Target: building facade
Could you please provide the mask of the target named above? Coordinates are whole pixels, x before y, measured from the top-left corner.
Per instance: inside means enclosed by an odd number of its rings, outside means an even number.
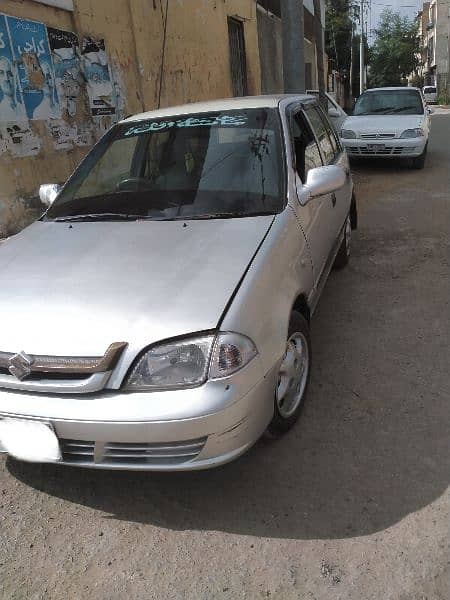
[[[422,30],[422,36],[424,52],[423,63],[423,76],[425,85],[433,85],[437,87],[438,95],[443,98],[448,97],[450,90],[449,70],[450,66],[450,6],[446,0],[432,0],[428,3],[424,3],[423,7]]]

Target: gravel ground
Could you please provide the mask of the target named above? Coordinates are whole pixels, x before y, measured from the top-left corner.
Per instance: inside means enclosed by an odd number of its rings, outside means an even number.
[[[362,164],[355,169],[361,226],[355,236],[350,267],[332,274],[313,322],[314,368],[308,403],[299,424],[280,442],[261,442],[237,462],[210,472],[176,474],[110,473],[25,464],[0,458],[0,595],[1,599],[152,599],[269,598],[313,600],[446,600],[450,599],[449,542],[450,324],[449,235],[450,213],[450,112],[441,111],[433,117],[432,142],[424,172],[393,164]]]

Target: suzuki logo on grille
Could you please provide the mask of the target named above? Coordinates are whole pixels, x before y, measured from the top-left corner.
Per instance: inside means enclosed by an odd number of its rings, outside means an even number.
[[[12,357],[9,361],[9,365],[8,369],[10,373],[20,380],[25,379],[31,372],[31,366],[33,363],[33,358],[29,356],[23,351]]]

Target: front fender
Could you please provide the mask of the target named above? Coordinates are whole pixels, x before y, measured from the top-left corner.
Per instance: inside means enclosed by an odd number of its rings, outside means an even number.
[[[225,331],[234,331],[245,334],[255,342],[259,353],[262,367],[266,374],[284,354],[290,316],[293,305],[301,293],[308,298],[313,287],[312,264],[306,241],[291,207],[287,206],[283,212],[277,215],[270,231],[254,259],[241,285],[222,320],[221,329]]]

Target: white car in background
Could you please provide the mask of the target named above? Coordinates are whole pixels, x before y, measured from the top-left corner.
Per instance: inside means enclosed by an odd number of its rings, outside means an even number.
[[[326,111],[331,122],[335,128],[337,132],[339,132],[345,120],[348,116],[347,114],[337,102],[333,96],[330,93],[326,92],[325,95],[327,99],[327,109]],[[307,90],[306,93],[310,95],[313,95],[317,98],[319,98],[319,90]]]
[[[437,103],[437,90],[435,86],[426,86],[422,88],[423,95],[428,105],[429,104],[433,104]]]
[[[359,97],[355,104],[353,115],[346,119],[341,130],[341,136],[342,142],[350,158],[367,158],[372,157],[381,158],[411,158],[413,167],[419,169],[424,167],[427,150],[430,125],[429,115],[432,110],[427,107],[420,89],[408,87],[387,87],[367,90]]]

